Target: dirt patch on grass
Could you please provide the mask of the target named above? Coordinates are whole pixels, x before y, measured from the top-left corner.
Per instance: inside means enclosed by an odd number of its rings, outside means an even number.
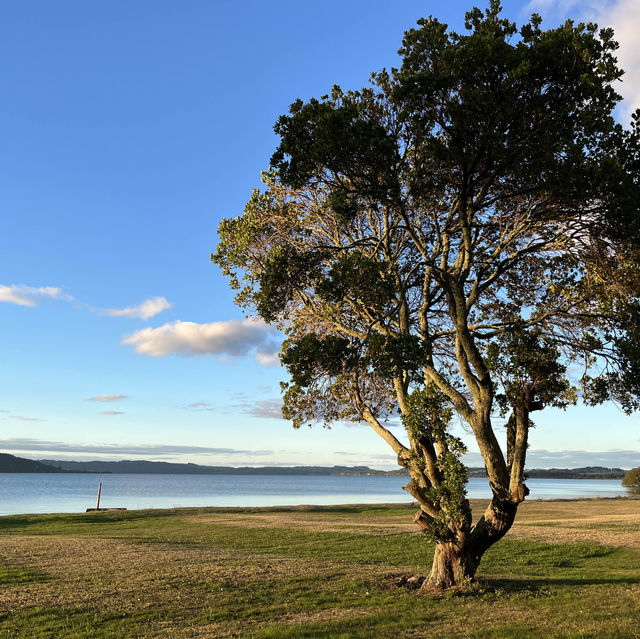
[[[320,532],[348,532],[377,535],[383,535],[416,532],[420,530],[413,522],[409,513],[401,519],[394,521],[363,521],[358,518],[340,518],[332,519],[296,513],[273,513],[253,514],[245,515],[203,515],[188,518],[190,523],[199,524],[209,524],[248,527],[293,529]]]
[[[508,533],[510,537],[533,540],[537,542],[559,544],[586,542],[619,547],[640,548],[640,502],[636,500],[616,500],[588,500],[572,502],[570,506],[562,502],[529,502],[522,505],[512,530]]]
[[[591,500],[573,500],[569,502],[541,501],[526,502],[520,506],[516,522],[508,535],[548,543],[575,543],[578,528],[581,540],[618,546],[640,546],[640,500],[596,499]],[[256,513],[204,513],[188,517],[189,523],[206,525],[210,524],[240,527],[278,528],[311,531],[384,535],[419,533],[420,529],[412,522],[412,510],[405,513],[379,519],[373,516],[366,520],[362,515],[339,515],[333,516],[329,513],[290,511],[267,511]],[[476,520],[489,503],[485,500],[471,500],[473,510]]]
[[[615,528],[587,529],[578,526],[546,527],[523,525],[517,525],[508,533],[511,538],[531,540],[540,543],[559,544],[592,543],[605,546],[640,548],[640,524],[637,531],[627,532],[616,531]]]

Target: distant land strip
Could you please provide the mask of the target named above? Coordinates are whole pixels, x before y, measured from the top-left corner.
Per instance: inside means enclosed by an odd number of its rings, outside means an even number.
[[[387,471],[372,469],[366,466],[332,466],[252,467],[208,466],[186,463],[155,462],[143,460],[101,461],[36,460],[18,457],[10,454],[0,453],[0,473],[89,473],[112,474],[182,474],[205,475],[225,474],[242,475],[313,475],[336,476],[409,476],[405,469]],[[621,479],[626,471],[619,468],[609,468],[596,466],[570,469],[533,469],[525,471],[528,478],[580,479]],[[486,473],[485,468],[469,467],[469,477],[485,477]]]

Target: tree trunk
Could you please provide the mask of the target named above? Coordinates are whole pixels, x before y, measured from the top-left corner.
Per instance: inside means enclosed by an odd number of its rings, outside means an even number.
[[[431,573],[424,582],[422,588],[426,590],[444,590],[452,587],[468,585],[473,580],[483,555],[489,548],[506,534],[513,524],[519,503],[524,500],[525,493],[523,489],[523,495],[508,501],[494,497],[483,515],[475,526],[471,530],[469,534],[459,535],[457,541],[437,541],[435,548]]]
[[[437,542],[436,544],[431,572],[422,587],[428,589],[444,590],[456,586],[463,586],[473,580],[477,567],[477,563],[467,548],[461,548],[452,542]]]

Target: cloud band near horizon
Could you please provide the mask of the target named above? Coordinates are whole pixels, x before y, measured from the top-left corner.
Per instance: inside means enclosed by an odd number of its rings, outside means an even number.
[[[171,454],[210,454],[239,455],[254,455],[259,456],[271,454],[270,450],[253,450],[186,445],[161,445],[144,444],[134,445],[110,444],[73,444],[55,441],[41,440],[30,438],[13,438],[0,440],[0,449],[15,451],[38,451],[50,453],[62,453],[114,455],[142,455],[157,456]]]

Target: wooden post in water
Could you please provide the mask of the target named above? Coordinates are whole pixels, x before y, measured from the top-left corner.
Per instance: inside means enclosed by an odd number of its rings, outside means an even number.
[[[100,508],[100,503],[101,487],[101,483],[100,481],[98,490],[97,501],[96,510],[99,510]]]

